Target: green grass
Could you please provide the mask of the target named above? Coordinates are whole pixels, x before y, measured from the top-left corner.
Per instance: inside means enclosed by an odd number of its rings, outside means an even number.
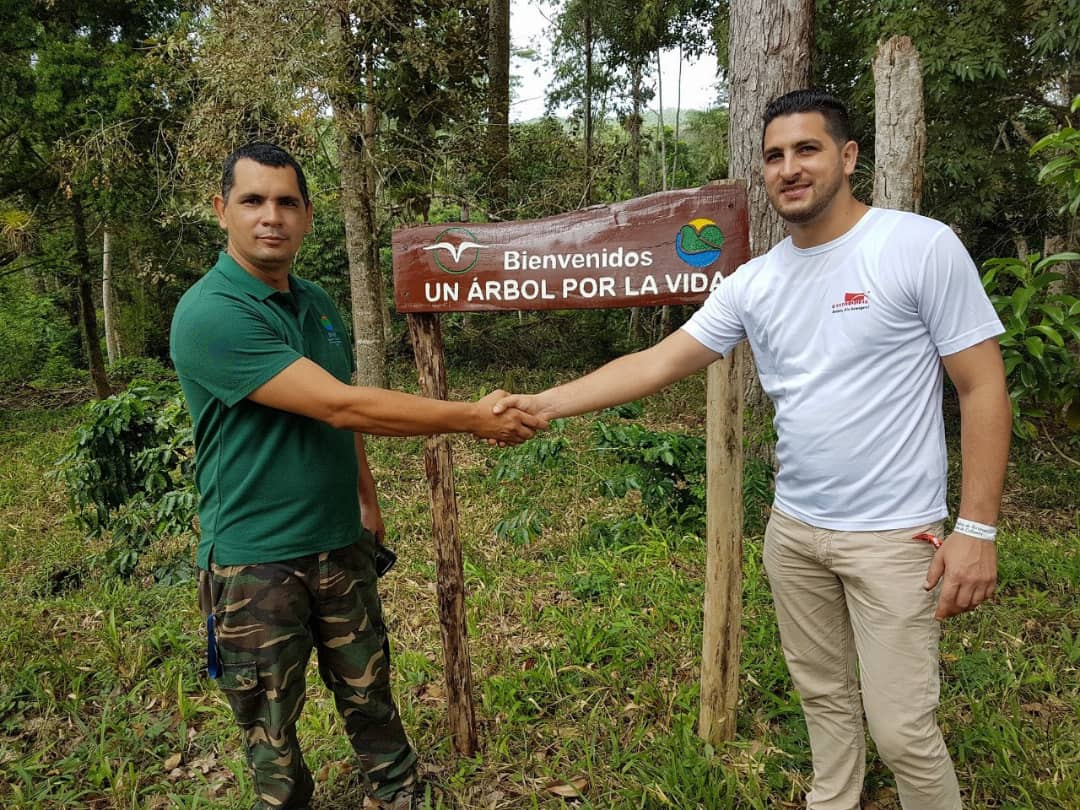
[[[799,706],[780,654],[773,610],[762,572],[760,534],[748,536],[744,548],[743,645],[737,742],[715,751],[696,736],[705,553],[699,536],[649,521],[638,495],[610,498],[603,484],[618,473],[611,453],[597,448],[589,417],[569,420],[545,450],[491,450],[462,437],[454,443],[472,664],[482,748],[476,758],[456,758],[448,737],[426,483],[420,440],[371,439],[369,450],[399,565],[381,583],[394,644],[395,685],[404,719],[430,777],[442,788],[435,806],[447,808],[561,808],[567,785],[581,789],[580,808],[797,808],[809,781],[809,748]],[[95,560],[105,541],[88,545],[67,517],[65,496],[47,475],[79,420],[78,409],[0,413],[0,586],[7,611],[0,629],[0,806],[31,808],[247,808],[253,800],[238,737],[221,694],[204,676],[202,634],[193,585],[155,585],[149,558],[126,583],[107,576]],[[944,635],[941,721],[971,808],[1080,808],[1080,616],[1075,606],[1080,584],[1080,542],[1076,498],[1080,474],[1056,457],[1021,447],[1014,452],[1000,542],[1001,584],[994,604],[948,622]],[[316,809],[360,807],[362,792],[335,709],[313,669],[300,734],[318,783]],[[697,377],[647,401],[638,423],[655,430],[703,434],[703,382]],[[473,397],[497,384],[532,389],[573,375],[510,370],[498,381],[451,377],[454,397]],[[898,808],[890,774],[874,760],[868,770],[867,789],[880,808]],[[191,557],[192,548],[157,549],[157,558]],[[411,371],[398,368],[395,384],[413,388]]]

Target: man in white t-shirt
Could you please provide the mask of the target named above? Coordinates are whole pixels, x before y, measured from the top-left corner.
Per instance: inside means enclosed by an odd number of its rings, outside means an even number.
[[[775,405],[778,468],[774,509],[766,532],[764,555],[789,670],[803,701],[815,773],[807,810],[858,810],[865,765],[864,714],[880,755],[894,773],[904,810],[955,810],[962,806],[957,780],[935,716],[939,697],[938,620],[972,609],[993,595],[996,579],[995,527],[1007,460],[1011,412],[997,337],[1003,330],[968,253],[947,225],[914,214],[868,207],[854,197],[849,184],[858,153],[843,104],[826,93],[802,89],[772,101],[764,114],[763,174],[770,202],[787,224],[791,236],[729,276],[682,329],[652,348],[617,359],[593,373],[536,395],[511,395],[495,407],[517,407],[548,419],[579,414],[640,398],[705,367],[747,338],[765,390]],[[946,455],[942,410],[943,367],[958,391],[961,414],[962,491],[957,526],[944,542]]]

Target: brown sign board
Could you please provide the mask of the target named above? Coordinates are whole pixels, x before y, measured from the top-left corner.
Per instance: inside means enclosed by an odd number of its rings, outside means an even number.
[[[605,308],[701,303],[723,278],[749,259],[749,228],[745,189],[741,182],[721,182],[694,189],[658,193],[616,204],[593,207],[543,219],[492,223],[449,223],[395,229],[392,244],[396,308],[402,313]]]

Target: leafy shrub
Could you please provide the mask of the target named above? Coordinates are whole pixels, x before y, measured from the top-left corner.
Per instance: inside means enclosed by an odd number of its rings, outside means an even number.
[[[76,431],[73,448],[59,460],[56,475],[66,487],[75,518],[91,538],[111,529],[112,543],[104,558],[115,572],[126,577],[133,572],[142,553],[157,539],[191,533],[198,502],[192,479],[193,453],[192,429],[176,383],[153,384],[140,382],[113,396],[89,405],[87,421]]]
[[[1075,429],[1080,418],[1080,358],[1080,299],[1072,295],[1051,291],[1052,285],[1064,277],[1051,269],[1055,264],[1080,260],[1080,253],[1061,253],[1042,258],[1036,253],[1023,258],[994,258],[984,264],[983,283],[1007,331],[1000,340],[1012,404],[1014,432],[1020,437],[1031,440],[1036,436],[1035,420],[1066,410]]]
[[[78,345],[78,335],[62,311],[49,296],[37,294],[23,274],[10,274],[0,278],[0,383],[25,382],[39,378],[48,383],[58,382],[65,383],[76,373],[72,368],[66,352],[70,347]]]
[[[569,443],[564,434],[565,420],[557,419],[551,422],[547,431],[529,441],[510,449],[503,453],[492,474],[495,482],[499,483],[527,478],[531,474],[552,469],[559,464]]]
[[[498,522],[495,527],[495,533],[498,538],[520,546],[527,545],[540,536],[543,530],[545,522],[550,518],[550,513],[542,508],[529,506],[522,509]]]
[[[759,534],[764,532],[769,507],[772,503],[774,471],[770,463],[760,457],[748,456],[744,461],[742,494],[744,505],[744,534]]]
[[[124,357],[111,364],[108,369],[109,376],[112,382],[127,384],[135,380],[140,380],[146,382],[159,382],[169,380],[175,380],[175,373],[153,357]]]
[[[622,465],[616,473],[601,482],[601,488],[608,496],[623,497],[632,489],[641,492],[643,506],[655,520],[697,534],[704,530],[706,450],[704,439],[673,432],[655,432],[634,424],[610,424],[597,419],[593,424],[596,447],[613,452]]]
[[[1031,147],[1030,154],[1034,155],[1043,151],[1053,151],[1057,153],[1040,170],[1038,180],[1061,191],[1066,201],[1059,210],[1059,214],[1067,214],[1071,217],[1076,217],[1080,211],[1080,131],[1069,125],[1042,138]],[[1071,100],[1071,113],[1080,112],[1080,95]]]
[[[59,388],[79,385],[85,383],[90,379],[87,371],[74,368],[69,358],[61,354],[53,354],[46,359],[33,381],[35,385],[45,388]]]

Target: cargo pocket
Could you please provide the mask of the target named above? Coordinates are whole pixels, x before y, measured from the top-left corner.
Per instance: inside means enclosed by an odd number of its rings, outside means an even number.
[[[226,663],[218,682],[230,705],[236,720],[241,727],[246,728],[260,721],[265,721],[266,694],[259,678],[257,664],[253,662]]]

